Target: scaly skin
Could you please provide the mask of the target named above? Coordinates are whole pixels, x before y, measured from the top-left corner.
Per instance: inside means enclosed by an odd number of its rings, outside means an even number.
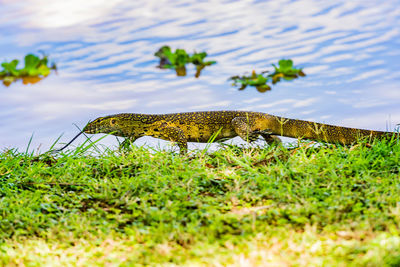
[[[351,144],[362,138],[373,138],[392,137],[395,133],[343,127],[300,120],[284,118],[259,112],[235,111],[206,111],[202,112],[195,112],[164,114],[143,114],[125,113],[112,115],[98,118],[84,127],[83,131],[88,134],[105,133],[109,133],[117,136],[124,137],[133,142],[138,138],[144,136],[150,136],[176,142],[181,150],[181,153],[185,153],[187,149],[187,142],[208,142],[212,137],[214,141],[240,136],[243,140],[251,142],[258,138],[260,135],[269,143],[280,140],[275,135],[297,138],[301,138],[332,143]],[[397,132],[396,136],[400,136]]]

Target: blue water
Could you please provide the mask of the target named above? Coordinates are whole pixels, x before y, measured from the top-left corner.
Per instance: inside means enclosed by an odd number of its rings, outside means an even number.
[[[22,59],[27,53],[45,50],[57,64],[58,72],[34,85],[13,84],[9,87],[0,86],[0,149],[16,147],[23,150],[34,133],[31,147],[45,151],[60,134],[64,143],[78,132],[73,122],[82,127],[89,121],[99,116],[123,112],[164,113],[185,111],[235,109],[258,111],[284,116],[346,126],[391,131],[400,120],[400,2],[396,0],[346,1],[290,0],[262,1],[119,1],[102,0],[90,1],[0,0],[0,46],[1,60]],[[297,66],[303,67],[307,77],[277,84],[271,91],[262,94],[252,87],[240,92],[227,81],[230,76],[268,69],[281,58],[291,58]],[[188,77],[176,77],[175,72],[154,68],[159,63],[153,53],[166,44],[174,48],[185,48],[188,52],[207,51],[210,60],[217,60],[217,64],[204,69],[199,79],[194,78],[195,69],[188,68]],[[158,140],[146,138],[137,142],[158,146]],[[116,139],[107,138],[103,144],[116,144]]]

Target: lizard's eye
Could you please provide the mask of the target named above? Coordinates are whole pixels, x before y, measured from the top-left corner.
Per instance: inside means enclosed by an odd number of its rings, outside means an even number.
[[[110,125],[113,126],[116,124],[116,119],[111,119],[110,121]]]

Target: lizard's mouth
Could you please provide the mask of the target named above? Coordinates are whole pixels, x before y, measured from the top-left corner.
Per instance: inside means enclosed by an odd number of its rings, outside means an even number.
[[[83,129],[82,131],[85,133],[90,134],[94,134],[99,132],[99,128],[95,125],[91,123],[88,123]]]

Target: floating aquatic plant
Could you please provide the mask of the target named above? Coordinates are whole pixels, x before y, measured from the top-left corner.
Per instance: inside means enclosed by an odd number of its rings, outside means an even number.
[[[208,66],[212,65],[216,63],[216,61],[204,61],[204,59],[207,55],[207,53],[205,52],[197,53],[195,52],[190,58],[191,63],[195,65],[196,67],[196,72],[195,77],[197,78],[200,76],[201,70]]]
[[[197,78],[200,76],[201,70],[208,66],[216,63],[216,61],[204,61],[204,60],[208,53],[204,52],[199,53],[195,52],[194,54],[190,55],[183,49],[176,49],[174,53],[169,46],[162,46],[154,55],[160,58],[160,62],[158,67],[162,69],[175,69],[178,76],[186,76],[186,65],[190,63],[194,64],[196,67],[196,72],[195,77]]]
[[[56,66],[53,62],[49,67],[48,55],[45,55],[41,58],[33,54],[27,54],[24,59],[25,66],[19,70],[17,67],[20,61],[15,59],[10,62],[4,62],[0,64],[3,68],[0,72],[0,78],[5,86],[9,86],[11,83],[15,82],[20,79],[22,80],[23,84],[33,84],[38,82],[49,75],[51,72],[51,70],[56,70]]]
[[[271,64],[274,68],[274,72],[270,74],[266,74],[270,71],[264,71],[258,74],[253,70],[251,76],[242,75],[244,76],[233,76],[228,80],[233,80],[233,86],[240,86],[238,90],[244,90],[248,86],[254,86],[260,92],[265,92],[272,89],[268,82],[275,84],[279,82],[283,79],[289,81],[297,78],[306,76],[301,68],[295,68],[291,59],[286,60],[282,59],[278,62],[278,66]]]

